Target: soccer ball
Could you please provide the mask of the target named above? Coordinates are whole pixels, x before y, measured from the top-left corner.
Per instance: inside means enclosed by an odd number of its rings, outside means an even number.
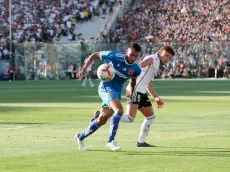
[[[102,66],[101,64],[97,70],[97,74],[98,78],[102,81],[109,81],[113,79],[115,75],[115,71],[114,67],[110,64],[102,64]]]

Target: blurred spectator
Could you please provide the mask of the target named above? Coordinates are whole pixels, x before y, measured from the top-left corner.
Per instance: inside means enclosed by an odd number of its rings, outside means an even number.
[[[17,68],[16,71],[16,79],[19,80],[20,78],[21,73],[20,72],[20,68]]]
[[[70,79],[74,78],[72,77],[73,69],[73,65],[69,64],[68,69],[68,73],[69,79]]]
[[[229,78],[229,70],[227,66],[226,65],[223,71],[223,77],[228,78]]]
[[[14,66],[12,65],[11,64],[8,70],[9,77],[9,81],[13,81],[14,79]]]
[[[107,6],[105,2],[102,4],[102,14],[106,15],[104,14],[106,14],[106,10]]]
[[[74,79],[76,79],[77,67],[77,65],[75,63],[73,66],[73,72],[72,70],[73,78]]]

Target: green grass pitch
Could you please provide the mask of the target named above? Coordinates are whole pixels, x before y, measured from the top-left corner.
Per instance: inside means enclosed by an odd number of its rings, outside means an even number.
[[[200,172],[215,172],[217,171],[226,172],[230,170],[230,80],[168,80],[154,81],[153,85],[158,93],[165,100],[165,105],[163,109],[157,109],[153,100],[155,112],[158,117],[152,127],[148,137],[148,143],[154,144],[158,147],[152,148],[137,148],[135,144],[138,137],[143,118],[139,112],[133,124],[121,123],[116,138],[122,150],[119,152],[112,152],[106,149],[105,144],[108,136],[109,128],[109,122],[92,135],[85,140],[87,151],[83,152],[78,151],[77,143],[74,142],[73,136],[88,126],[90,118],[96,110],[100,109],[101,101],[97,93],[97,88],[81,87],[81,81],[67,80],[60,80],[58,81],[34,81],[0,82],[0,172],[7,172],[104,172],[169,172],[189,171]],[[125,108],[125,98],[123,92],[122,102]],[[98,81],[94,82],[98,85]]]

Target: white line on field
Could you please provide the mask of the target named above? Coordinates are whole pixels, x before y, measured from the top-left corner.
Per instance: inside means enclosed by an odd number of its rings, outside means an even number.
[[[13,126],[1,127],[0,125],[0,130],[3,129],[20,129],[28,127],[26,126]]]

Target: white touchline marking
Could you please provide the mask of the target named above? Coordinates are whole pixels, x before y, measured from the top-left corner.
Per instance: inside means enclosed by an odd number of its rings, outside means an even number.
[[[1,127],[0,125],[0,130],[3,129],[20,129],[28,127],[26,126],[15,126]]]

